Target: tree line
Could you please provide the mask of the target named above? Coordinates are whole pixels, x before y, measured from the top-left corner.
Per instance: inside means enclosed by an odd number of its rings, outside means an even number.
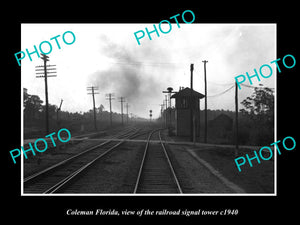
[[[267,143],[272,143],[274,139],[274,93],[273,89],[265,87],[255,87],[252,94],[241,101],[242,107],[239,111],[239,143],[243,145],[264,145]],[[235,112],[227,110],[207,110],[208,119],[208,142],[224,144],[234,144],[234,134]],[[93,110],[91,109],[85,112],[75,112],[61,111],[57,112],[58,106],[49,104],[49,113],[50,129],[54,130],[63,126],[72,131],[86,131],[93,130]],[[24,89],[24,99],[23,110],[25,135],[32,133],[40,133],[44,127],[45,119],[45,106],[38,95],[32,95],[27,93],[27,89]],[[96,109],[97,124],[98,122],[100,127],[104,129],[110,126],[110,112],[106,111],[103,105],[99,105]],[[113,125],[120,125],[123,116],[120,113],[112,112]],[[204,110],[200,110],[200,136],[204,134]],[[129,121],[145,121],[145,119],[130,116]],[[127,115],[123,114],[124,123],[127,123]],[[175,118],[175,109],[172,109],[173,121]],[[222,116],[218,122],[213,123],[221,114]],[[167,113],[163,110],[162,115]],[[158,121],[163,122],[161,117]],[[232,122],[232,127],[228,127]]]
[[[58,111],[58,105],[49,104],[48,107],[49,122],[50,130],[54,130],[62,126],[67,128],[71,131],[81,132],[93,131],[94,127],[94,122],[93,118],[94,114],[93,109],[91,109],[85,112],[72,112],[61,110]],[[38,95],[30,94],[28,93],[26,87],[23,90],[24,95],[23,100],[23,111],[25,136],[29,136],[36,135],[40,134],[43,129],[45,125],[45,105],[43,105],[43,102]],[[97,122],[99,125],[100,130],[107,128],[110,124],[110,112],[106,111],[102,104],[98,107],[96,107],[96,114]],[[112,112],[112,116],[113,126],[117,126],[121,124],[122,120],[122,113]],[[130,115],[129,116],[128,120],[133,121],[142,121],[145,119]],[[127,121],[127,115],[123,113],[123,120],[125,124]]]
[[[240,145],[263,145],[274,142],[274,93],[273,89],[261,86],[259,87],[255,87],[252,94],[241,101],[242,106],[239,110],[238,115],[239,132],[238,136]],[[208,129],[208,143],[225,144],[235,144],[235,111],[225,110],[212,110],[208,109],[207,111]],[[200,110],[200,142],[204,140],[204,131],[205,123],[204,118],[205,110]],[[175,126],[175,108],[171,108],[171,117],[173,121],[173,126]],[[163,117],[170,115],[170,108],[162,112]],[[160,118],[161,122],[164,119]]]

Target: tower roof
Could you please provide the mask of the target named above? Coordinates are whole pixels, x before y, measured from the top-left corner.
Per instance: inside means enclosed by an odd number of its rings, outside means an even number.
[[[206,96],[200,93],[190,89],[191,88],[186,87],[188,88],[185,88],[183,89],[171,96],[171,98],[186,97],[190,97],[191,95],[194,97],[201,99],[205,97]],[[192,90],[192,94],[191,93]]]

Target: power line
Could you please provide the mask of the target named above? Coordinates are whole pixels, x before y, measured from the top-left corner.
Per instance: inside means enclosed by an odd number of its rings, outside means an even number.
[[[220,93],[214,95],[208,96],[206,97],[216,97],[221,95],[224,94],[236,86],[234,85],[233,85],[224,91]]]
[[[266,87],[262,86],[255,86],[251,85],[241,84],[243,86],[250,88],[268,88],[274,90],[275,88]]]

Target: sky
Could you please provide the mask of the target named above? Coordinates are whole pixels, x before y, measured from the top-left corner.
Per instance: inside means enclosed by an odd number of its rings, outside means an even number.
[[[48,77],[48,98],[50,104],[59,105],[62,98],[63,100],[62,110],[73,112],[85,112],[93,108],[92,95],[88,95],[87,87],[95,86],[99,88],[99,94],[95,95],[96,108],[102,104],[109,111],[109,103],[105,96],[109,93],[115,93],[111,108],[115,112],[120,112],[121,104],[119,98],[124,96],[129,105],[129,112],[141,117],[148,118],[150,108],[153,112],[153,118],[158,117],[160,112],[160,106],[165,98],[163,93],[169,86],[178,91],[180,86],[190,87],[190,63],[194,64],[193,80],[194,90],[204,94],[204,67],[203,60],[209,61],[206,65],[207,81],[208,109],[215,109],[234,110],[234,87],[221,95],[217,95],[232,87],[235,81],[234,77],[247,72],[251,75],[264,64],[269,64],[273,70],[273,75],[258,82],[254,77],[253,86],[263,85],[270,88],[275,88],[276,66],[269,63],[281,56],[276,57],[276,24],[201,24],[197,23],[187,24],[182,22],[179,29],[176,24],[172,23],[172,30],[166,34],[159,32],[159,38],[155,33],[151,33],[152,41],[146,36],[140,40],[141,46],[137,43],[134,33],[140,30],[153,30],[153,24],[113,24],[21,24],[21,51],[34,52],[34,44],[38,49],[41,42],[48,41],[52,44],[52,52],[48,55],[50,59],[48,64],[57,66],[57,77]],[[26,56],[21,62],[21,74],[22,88],[27,88],[29,94],[38,95],[45,103],[45,86],[43,78],[36,78],[35,66],[42,65],[43,61],[35,54],[31,54],[32,61]],[[63,42],[62,36],[67,31],[72,31],[76,38],[74,44],[68,45]],[[239,92],[239,103],[253,92],[252,88],[243,87]],[[54,40],[49,40],[57,35],[61,50],[57,46]],[[71,42],[72,38],[70,34],[66,34],[66,41]],[[204,98],[200,103],[201,111],[204,107]],[[43,51],[48,51],[47,44],[43,44]],[[164,31],[169,27],[162,27]],[[249,85],[249,80],[244,83]]]

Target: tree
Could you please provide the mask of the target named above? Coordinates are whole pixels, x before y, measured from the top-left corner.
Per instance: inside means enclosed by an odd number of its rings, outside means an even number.
[[[274,117],[274,97],[273,90],[269,88],[265,87],[255,87],[254,89],[254,93],[249,97],[248,97],[241,102],[245,108],[246,109],[241,109],[241,112],[248,115],[254,120],[258,122],[265,122],[268,124],[273,125]]]
[[[103,105],[101,104],[99,108],[95,109],[98,110],[95,112],[99,113],[102,113],[105,109]]]
[[[54,119],[56,119],[56,115],[58,107],[56,105],[48,104],[48,112],[49,118]],[[43,117],[44,117],[46,109],[46,107],[44,104],[42,107],[42,111]]]
[[[24,116],[25,120],[32,121],[39,118],[39,114],[41,113],[42,109],[42,105],[43,101],[41,100],[40,100],[39,96],[35,95],[31,95],[27,93],[27,89],[26,92],[24,89],[24,97],[23,104]]]
[[[269,88],[265,87],[255,87],[252,96],[248,97],[241,102],[246,109],[241,109],[242,114],[241,121],[241,125],[239,130],[244,132],[245,137],[247,137],[247,141],[254,145],[262,145],[271,142],[274,138],[274,97],[273,90]]]

